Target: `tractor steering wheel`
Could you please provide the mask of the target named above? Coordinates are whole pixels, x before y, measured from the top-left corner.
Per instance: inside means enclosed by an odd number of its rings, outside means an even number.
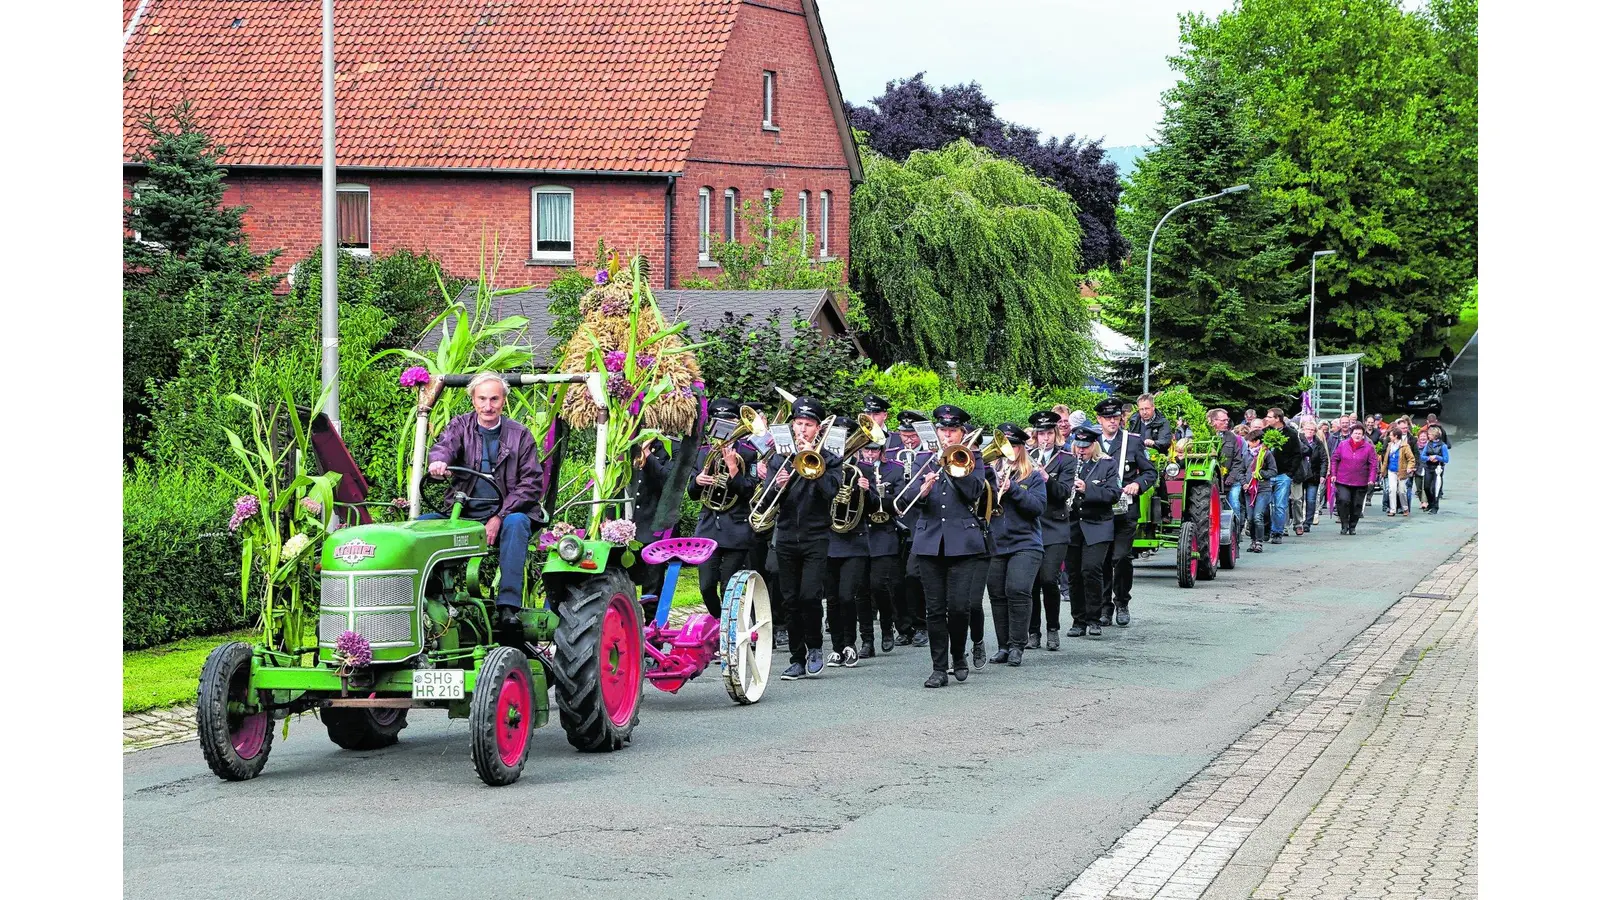
[[[491,476],[476,469],[460,466],[448,466],[447,471],[471,476],[487,483],[494,492],[498,501],[497,506],[504,504],[504,495]],[[433,499],[424,497],[426,503],[431,510],[446,518],[450,517],[451,509],[442,509]],[[464,505],[468,498],[458,490],[455,497],[451,497],[447,489],[445,498],[447,507],[453,507],[458,497]]]

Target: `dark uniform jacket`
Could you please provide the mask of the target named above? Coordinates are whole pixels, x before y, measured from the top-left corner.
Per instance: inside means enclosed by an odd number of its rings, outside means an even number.
[[[660,440],[654,442],[642,465],[634,467],[629,487],[629,491],[634,503],[634,515],[632,520],[638,531],[638,539],[646,544],[650,543],[646,533],[655,517],[671,461],[668,450]]]
[[[915,503],[915,493],[920,487],[921,476],[933,470],[933,465],[923,466],[930,458],[930,454],[922,450],[917,450],[909,458],[909,465],[901,465],[900,484],[890,496],[892,501],[899,498],[899,508],[909,507],[904,514],[897,517],[898,529],[908,540],[914,537],[916,526],[921,514],[921,507]],[[900,496],[902,491],[908,492],[905,497]]]
[[[981,497],[987,468],[980,455],[974,451],[974,470],[961,478],[952,478],[941,471],[927,495],[916,500],[921,513],[915,525],[912,552],[918,555],[953,557],[980,555],[988,553],[986,532],[972,508]]]
[[[998,498],[996,516],[990,523],[994,544],[994,553],[1007,554],[1023,550],[1043,550],[1041,519],[1047,504],[1045,481],[1042,472],[1035,468],[1025,479],[1014,480],[1004,496]],[[998,478],[998,468],[990,468],[989,481],[992,486]]]
[[[1309,463],[1308,472],[1309,470],[1308,481],[1320,481],[1325,477],[1328,466],[1328,445],[1318,436],[1309,442],[1306,453]]]
[[[804,478],[796,472],[792,476],[782,497],[774,531],[773,544],[780,546],[794,546],[819,541],[827,541],[833,533],[830,528],[830,507],[842,481],[842,459],[829,450],[819,450],[825,462],[825,472],[815,480]],[[790,457],[775,455],[768,463],[768,481],[773,479]]]
[[[1112,508],[1120,492],[1116,482],[1116,462],[1103,458],[1082,464],[1079,478],[1085,482],[1084,490],[1074,495],[1069,512],[1070,543],[1077,545],[1089,545],[1114,540],[1115,530]]]
[[[874,557],[898,555],[899,549],[898,525],[893,517],[893,500],[903,484],[906,471],[896,462],[886,460],[880,462],[877,476],[882,482],[882,507],[892,515],[886,523],[876,524],[870,523],[870,515],[878,509],[878,500],[873,468],[870,464],[857,463],[873,488],[868,491],[863,519],[866,524],[869,546],[869,555]]]
[[[716,540],[719,549],[738,550],[750,549],[755,544],[755,536],[749,525],[749,502],[759,483],[755,474],[756,452],[753,446],[744,441],[737,441],[733,447],[743,462],[740,472],[729,479],[729,487],[738,499],[734,506],[726,512],[720,512],[701,506],[694,536]],[[688,490],[689,499],[701,501],[708,489],[691,479]],[[700,448],[697,460],[696,474],[703,471],[710,446]]]
[[[1127,441],[1126,458],[1123,462],[1122,485],[1138,482],[1141,494],[1153,488],[1158,477],[1158,473],[1146,454],[1141,438],[1123,429],[1109,442],[1102,440],[1102,454],[1110,459],[1114,471],[1123,451],[1123,443]],[[1138,516],[1138,505],[1135,501],[1123,518],[1128,521],[1136,521]]]
[[[1160,412],[1156,411],[1152,419],[1147,422],[1136,412],[1126,430],[1139,436],[1141,442],[1146,439],[1154,441],[1154,450],[1164,454],[1169,450],[1174,438],[1170,424]]]
[[[1069,543],[1070,537],[1068,499],[1072,491],[1073,474],[1077,465],[1076,457],[1069,451],[1055,449],[1048,462],[1040,466],[1040,470],[1050,476],[1045,484],[1047,502],[1045,511],[1040,518],[1043,546],[1049,546]]]

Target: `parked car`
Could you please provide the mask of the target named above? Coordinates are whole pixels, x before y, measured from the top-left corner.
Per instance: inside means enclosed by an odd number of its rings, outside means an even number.
[[[1424,390],[1431,388],[1437,389],[1442,393],[1448,393],[1452,386],[1452,379],[1449,369],[1449,362],[1441,357],[1434,357],[1409,361],[1402,368],[1397,391],[1407,391],[1412,387]]]

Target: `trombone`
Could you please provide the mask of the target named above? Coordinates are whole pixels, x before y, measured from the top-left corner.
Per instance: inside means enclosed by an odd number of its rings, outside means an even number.
[[[856,481],[863,476],[860,470],[849,458],[868,443],[885,443],[887,434],[868,415],[861,413],[857,420],[858,430],[846,441],[841,455],[845,458],[843,483],[830,508],[830,528],[836,533],[844,534],[854,530],[859,524],[865,511],[865,496]]]
[[[826,469],[825,458],[814,445],[819,443],[824,430],[820,428],[815,442],[797,442],[796,452],[789,457],[763,486],[761,491],[751,502],[749,524],[755,533],[765,533],[775,527],[780,502],[789,482],[779,483],[778,476],[791,466],[793,472],[808,480],[815,480],[822,477]],[[779,393],[784,396],[785,412],[792,402],[789,395],[780,388]]]
[[[727,464],[723,457],[723,450],[748,435],[764,435],[767,429],[765,418],[749,406],[741,406],[739,410],[739,425],[728,436],[713,443],[709,448],[701,473],[716,478],[715,484],[706,487],[702,494],[701,506],[716,512],[728,512],[738,503],[738,496],[729,486],[730,474]]]
[[[973,445],[981,436],[981,432],[975,431],[959,442],[937,451],[929,450],[929,456],[913,475],[909,477],[906,484],[897,495],[893,503],[895,515],[904,516],[915,502],[920,491],[921,480],[927,472],[930,465],[936,465],[951,477],[963,477],[974,470]]]

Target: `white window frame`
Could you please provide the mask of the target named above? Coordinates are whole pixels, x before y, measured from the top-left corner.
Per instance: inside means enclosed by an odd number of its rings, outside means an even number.
[[[575,224],[575,199],[572,188],[554,185],[533,187],[530,193],[530,261],[543,262],[573,262],[576,243]],[[564,195],[568,196],[568,221],[569,243],[572,249],[565,251],[539,251],[538,246],[539,240],[538,227],[538,199],[541,194]]]
[[[764,70],[762,74],[763,78],[763,118],[762,125],[763,129],[777,131],[778,127],[775,121],[775,99],[777,72]]]
[[[801,226],[802,248],[802,256],[809,255],[809,192],[803,190],[798,193],[798,210]]]
[[[738,189],[730,187],[724,190],[724,220],[723,234],[725,242],[732,243],[737,240],[738,204]]]
[[[140,190],[150,188],[154,184],[148,179],[141,179],[132,186],[131,197],[135,206],[138,206]],[[164,249],[163,245],[155,241],[147,241],[143,239],[141,234],[136,228],[132,233],[133,240],[152,249]]]
[[[710,187],[700,187],[698,194],[698,262],[703,265],[711,263],[710,250],[710,217],[711,191]]]
[[[824,259],[830,258],[829,236],[831,204],[831,193],[825,190],[820,193],[819,220],[819,258]]]
[[[366,209],[366,231],[367,247],[338,247],[340,251],[360,257],[371,257],[372,235],[371,191],[368,185],[356,183],[341,183],[336,185],[336,195],[347,193],[353,194],[358,193],[365,194],[367,198]],[[337,201],[334,208],[337,217]]]

